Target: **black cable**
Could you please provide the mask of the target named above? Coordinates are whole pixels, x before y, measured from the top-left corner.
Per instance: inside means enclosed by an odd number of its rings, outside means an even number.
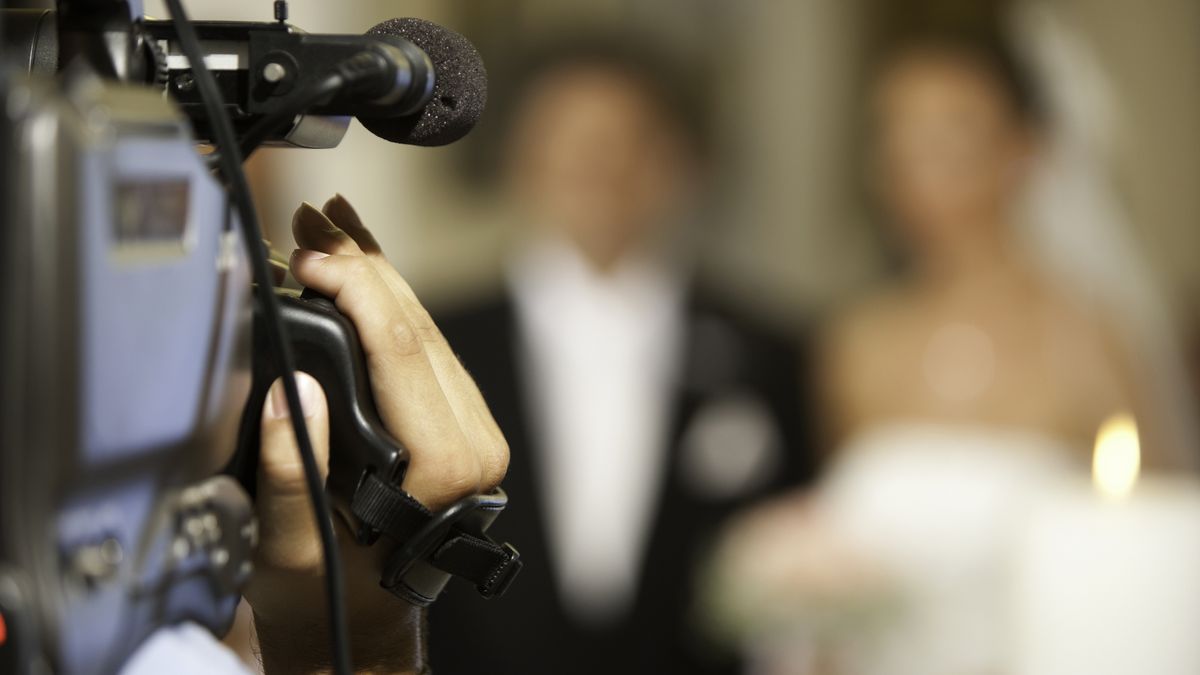
[[[295,375],[295,359],[287,338],[267,261],[267,253],[246,177],[242,169],[240,153],[231,122],[227,116],[214,78],[205,65],[199,39],[179,0],[166,0],[166,5],[177,31],[181,48],[190,64],[211,124],[214,144],[218,149],[222,173],[230,185],[231,197],[238,212],[245,246],[249,255],[257,292],[265,312],[268,340],[278,359],[283,372],[282,379],[293,429],[304,468],[306,483],[320,533],[325,566],[326,587],[331,635],[331,663],[337,675],[350,675],[352,671],[344,600],[345,594],[341,562],[326,497],[304,420]]]

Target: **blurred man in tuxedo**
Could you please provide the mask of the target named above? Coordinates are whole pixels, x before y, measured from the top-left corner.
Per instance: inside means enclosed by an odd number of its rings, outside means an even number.
[[[504,170],[508,189],[527,226],[507,268],[507,280],[500,294],[437,316],[447,339],[476,379],[511,446],[512,464],[506,483],[512,506],[497,526],[498,536],[519,543],[528,563],[522,579],[502,601],[488,605],[460,589],[452,589],[432,610],[432,661],[445,674],[733,673],[734,662],[707,645],[693,617],[697,571],[711,537],[726,515],[777,487],[798,484],[811,474],[811,452],[803,437],[800,363],[790,341],[748,319],[693,281],[686,249],[704,173],[703,135],[678,75],[630,46],[587,42],[545,55],[523,80],[508,130]]]

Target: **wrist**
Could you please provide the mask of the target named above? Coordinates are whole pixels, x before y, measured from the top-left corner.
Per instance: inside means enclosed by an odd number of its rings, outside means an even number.
[[[423,610],[397,599],[388,612],[357,613],[350,628],[351,658],[355,672],[383,675],[424,675],[429,672],[427,662],[425,616]],[[324,675],[333,673],[328,624],[324,620],[304,622],[274,620],[255,613],[255,639],[265,675],[283,674]]]

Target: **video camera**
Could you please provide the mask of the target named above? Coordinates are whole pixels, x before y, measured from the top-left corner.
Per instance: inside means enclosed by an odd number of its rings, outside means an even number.
[[[359,544],[388,547],[382,586],[418,605],[433,602],[451,574],[469,578],[486,597],[501,595],[521,566],[516,550],[488,539],[486,531],[507,500],[502,491],[465,500],[440,513],[430,513],[400,489],[409,455],[379,422],[354,326],[325,298],[273,289],[262,239],[239,162],[263,143],[332,148],[343,138],[351,115],[385,140],[422,145],[444,145],[466,134],[484,109],[487,77],[477,51],[464,38],[424,20],[391,19],[361,36],[306,34],[287,23],[286,3],[276,1],[274,22],[189,22],[177,0],[169,0],[171,21],[148,20],[136,0],[59,0],[55,10],[4,10],[1,14],[5,67],[0,70],[0,304],[6,311],[0,338],[0,673],[112,673],[159,626],[194,621],[219,634],[228,629],[251,567],[256,535],[252,504],[259,416],[268,387],[280,375],[297,410],[293,370],[308,371],[324,386],[330,406],[331,466],[327,489],[335,510],[351,524]],[[346,665],[339,568],[329,518],[319,518],[326,560],[336,667]],[[302,422],[295,427],[317,512],[327,509]]]

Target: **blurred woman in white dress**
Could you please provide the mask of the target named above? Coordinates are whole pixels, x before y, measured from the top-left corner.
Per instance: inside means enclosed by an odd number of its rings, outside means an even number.
[[[763,672],[853,675],[977,675],[1007,672],[1008,548],[1040,487],[1088,463],[1096,430],[1113,413],[1129,412],[1139,421],[1148,464],[1178,463],[1163,448],[1193,448],[1159,393],[1163,390],[1114,314],[1088,302],[1041,261],[1028,238],[1022,208],[1036,170],[1047,153],[1048,126],[1042,99],[1012,51],[998,37],[924,32],[895,41],[880,60],[871,86],[872,181],[886,213],[886,223],[907,253],[906,275],[832,321],[820,357],[831,467],[818,490],[760,508],[733,526],[718,557],[713,604],[718,622],[763,651]]]

